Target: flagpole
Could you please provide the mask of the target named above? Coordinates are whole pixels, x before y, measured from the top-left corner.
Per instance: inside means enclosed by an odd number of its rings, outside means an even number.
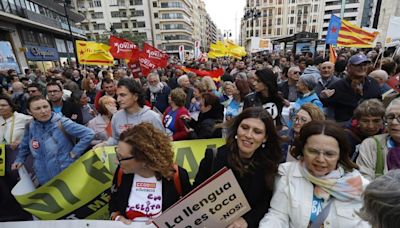
[[[345,7],[346,0],[342,0],[341,2],[341,6],[340,17],[342,19],[344,19],[344,15]]]

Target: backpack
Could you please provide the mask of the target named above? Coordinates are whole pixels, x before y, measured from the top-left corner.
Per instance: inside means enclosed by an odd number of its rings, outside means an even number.
[[[183,196],[182,187],[179,174],[179,170],[178,165],[174,164],[173,166],[176,172],[175,173],[173,179],[174,185],[177,192],[180,198],[181,197]],[[121,185],[122,181],[122,179],[123,173],[121,169],[118,170],[117,179],[117,188]]]

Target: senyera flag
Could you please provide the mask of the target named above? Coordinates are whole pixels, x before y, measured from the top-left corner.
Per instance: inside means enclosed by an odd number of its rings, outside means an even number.
[[[110,45],[110,52],[114,58],[123,59],[130,59],[130,58],[134,52],[138,52],[139,50],[137,46],[131,41],[121,38],[112,35],[111,34],[109,43]]]

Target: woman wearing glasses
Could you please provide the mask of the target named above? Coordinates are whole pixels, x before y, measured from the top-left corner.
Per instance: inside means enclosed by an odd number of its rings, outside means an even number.
[[[165,210],[172,205],[191,190],[188,174],[186,170],[180,167],[174,167],[173,160],[173,151],[170,139],[164,132],[156,128],[150,123],[145,122],[134,126],[121,133],[116,151],[116,155],[118,160],[118,167],[114,176],[111,197],[109,205],[112,220],[120,221],[125,224],[129,224],[133,221],[140,222],[145,222],[159,216]]]
[[[362,221],[354,212],[361,208],[362,204],[361,194],[368,181],[361,176],[357,169],[357,165],[351,162],[348,155],[350,150],[347,140],[343,131],[336,123],[328,121],[313,121],[303,126],[300,132],[299,139],[296,143],[295,154],[299,160],[294,162],[288,162],[280,165],[275,185],[275,190],[271,202],[271,207],[260,223],[260,227],[272,227],[276,228],[285,227],[307,228],[334,227],[370,227],[367,222]]]
[[[400,168],[400,98],[397,98],[391,102],[386,109],[385,115],[384,119],[387,125],[388,133],[378,135],[365,139],[361,144],[359,151],[359,155],[357,159],[357,163],[363,176],[370,180],[373,180],[377,177],[387,173],[390,170]]]
[[[306,124],[314,120],[315,121],[316,120],[320,121],[325,120],[325,118],[324,114],[320,109],[320,108],[315,105],[311,103],[307,103],[303,105],[302,105],[299,110],[296,114],[292,121],[293,121],[293,127],[289,133],[289,147],[288,152],[293,151],[293,146],[295,141],[298,137],[300,133],[301,128]],[[288,162],[290,160],[294,160],[291,154],[289,153],[287,158]]]

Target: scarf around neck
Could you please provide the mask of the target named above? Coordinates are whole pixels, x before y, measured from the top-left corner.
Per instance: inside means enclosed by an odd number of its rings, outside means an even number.
[[[310,182],[315,185],[314,190],[314,195],[319,198],[325,200],[325,203],[329,198],[331,196],[340,201],[344,201],[346,202],[354,200],[361,202],[361,195],[363,190],[362,179],[360,173],[355,169],[351,172],[346,172],[343,168],[339,166],[339,168],[322,177],[315,177],[309,172],[305,166],[304,162],[301,162],[301,167],[300,169],[303,176]]]

